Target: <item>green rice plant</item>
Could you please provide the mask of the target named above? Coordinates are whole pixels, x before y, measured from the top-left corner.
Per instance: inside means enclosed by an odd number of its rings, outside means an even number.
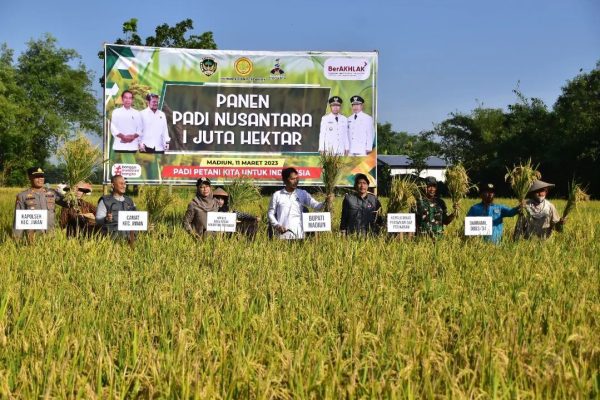
[[[568,192],[569,193],[567,203],[564,210],[562,219],[564,219],[573,211],[577,208],[578,203],[582,202],[589,201],[590,197],[586,192],[586,189],[579,184],[572,180],[569,185]]]
[[[468,175],[466,170],[462,164],[458,162],[458,164],[448,167],[445,173],[447,188],[453,205],[454,213],[458,213],[461,208],[461,202],[467,195],[469,191],[473,186]]]
[[[343,166],[342,157],[343,156],[327,151],[320,154],[320,162],[322,170],[322,178],[326,197],[324,211],[329,212],[333,212],[333,206],[332,195],[334,195],[336,184],[340,175],[342,164]]]
[[[234,179],[229,185],[224,185],[224,189],[229,195],[228,205],[231,210],[239,208],[243,208],[249,204],[255,202],[261,198],[260,189],[254,182],[253,180],[247,177],[241,177]]]
[[[413,177],[409,176],[397,176],[392,178],[390,188],[389,200],[387,208],[387,213],[398,213],[407,212],[416,205],[418,199],[420,198],[421,194],[419,185]]]
[[[64,163],[66,171],[66,181],[71,189],[79,182],[88,180],[93,173],[95,169],[99,168],[102,162],[101,152],[98,146],[94,146],[81,131],[74,139],[66,142],[59,148],[57,154],[59,162]],[[77,202],[75,190],[70,190],[66,195],[66,200],[72,207],[77,207]]]
[[[126,244],[105,238],[68,239],[60,229],[26,246],[9,238],[16,188],[0,189],[0,398],[69,398],[302,399],[373,398],[405,399],[478,398],[599,399],[600,283],[600,201],[571,214],[572,234],[552,236],[548,241],[504,241],[499,247],[449,234],[439,241],[391,241],[384,237],[342,237],[326,234],[293,243],[269,240],[264,232],[251,241],[243,237],[221,235],[196,241],[174,221],[158,225],[158,234],[139,234],[134,252]],[[184,197],[172,206],[174,215],[183,216],[190,189],[184,189]],[[449,224],[448,231],[459,232],[463,227]],[[504,221],[510,230],[516,221],[509,218]],[[249,208],[269,201],[263,196]],[[475,204],[476,199],[464,199],[464,206]],[[556,200],[562,210],[567,201]]]

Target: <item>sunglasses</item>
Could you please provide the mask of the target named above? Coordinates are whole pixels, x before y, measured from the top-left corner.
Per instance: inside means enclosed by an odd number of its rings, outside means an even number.
[[[83,193],[87,193],[86,194],[91,192],[91,190],[90,189],[80,188],[77,190]]]

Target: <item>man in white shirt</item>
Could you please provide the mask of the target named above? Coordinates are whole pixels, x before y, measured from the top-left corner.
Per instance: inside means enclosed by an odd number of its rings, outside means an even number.
[[[364,99],[360,96],[356,95],[351,98],[352,109],[353,113],[348,118],[349,152],[350,155],[355,156],[364,156],[370,153],[373,149],[374,135],[374,125],[373,118],[369,115],[363,112]]]
[[[163,154],[169,147],[170,138],[168,132],[166,117],[163,111],[158,110],[159,98],[157,94],[149,93],[146,98],[148,103],[148,107],[141,111],[142,129],[142,133],[139,139],[139,147],[141,152],[154,153]]]
[[[340,114],[341,106],[343,102],[339,96],[333,96],[328,101],[332,112],[322,117],[320,126],[319,145],[319,152],[340,155],[347,155],[349,150],[348,135],[348,121],[346,117]]]
[[[301,189],[297,189],[298,183],[298,171],[293,167],[282,169],[282,179],[285,186],[284,188],[274,193],[271,198],[268,210],[268,219],[271,226],[273,228],[275,237],[282,239],[300,239],[304,238],[304,233],[302,225],[302,215],[304,207],[309,207],[318,210],[324,208],[325,202],[319,203],[308,193]]]
[[[133,153],[137,152],[139,139],[142,129],[142,125],[140,113],[132,107],[133,101],[133,95],[131,91],[125,90],[121,95],[123,107],[115,109],[112,113],[111,117],[110,126],[111,133],[113,137],[113,151],[120,153]]]

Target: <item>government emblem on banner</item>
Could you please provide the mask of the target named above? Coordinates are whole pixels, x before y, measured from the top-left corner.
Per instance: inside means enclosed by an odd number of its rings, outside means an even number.
[[[207,76],[210,76],[216,72],[217,68],[217,63],[214,58],[210,57],[206,57],[201,60],[200,64],[200,68],[203,73]]]
[[[242,76],[246,76],[250,74],[251,73],[253,69],[253,65],[252,61],[248,58],[246,57],[240,57],[234,62],[234,66],[235,70],[238,74]]]
[[[285,77],[285,73],[283,69],[282,70],[280,60],[278,57],[275,61],[274,68],[270,70],[270,75],[271,79],[282,79]]]

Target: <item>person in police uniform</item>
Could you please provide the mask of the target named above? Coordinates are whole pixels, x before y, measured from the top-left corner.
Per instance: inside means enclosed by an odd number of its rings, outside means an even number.
[[[364,100],[361,96],[356,95],[351,98],[352,110],[352,114],[348,118],[349,155],[354,156],[364,156],[369,154],[373,150],[374,136],[374,125],[373,118],[369,115],[363,112]]]
[[[125,195],[126,191],[126,182],[123,176],[116,175],[111,178],[112,194],[102,196],[99,200],[96,215],[96,224],[101,227],[103,233],[107,234],[115,239],[127,239],[129,236],[129,231],[118,231],[118,215],[119,211],[137,211],[136,207],[132,199]]]
[[[322,117],[320,126],[319,145],[319,152],[340,155],[347,155],[349,150],[348,131],[348,119],[340,113],[341,107],[343,100],[338,96],[333,96],[328,101],[331,112],[328,114]]]
[[[46,189],[44,185],[45,181],[45,174],[41,167],[32,167],[27,170],[29,181],[30,179],[30,188],[17,194],[15,210],[48,210],[47,230],[41,232],[46,233],[54,230],[56,206],[57,204],[66,207],[67,205],[62,194],[52,189]],[[16,230],[16,218],[13,227],[13,233],[16,238],[22,238],[23,230]]]

